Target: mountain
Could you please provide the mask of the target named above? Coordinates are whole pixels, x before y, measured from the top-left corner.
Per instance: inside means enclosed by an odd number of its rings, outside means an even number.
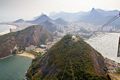
[[[88,17],[90,17],[94,19],[97,18],[101,18],[99,17],[104,16],[98,12],[98,11],[93,8],[92,9],[88,15]]]
[[[63,19],[64,20],[70,22],[68,21],[73,22],[85,22],[93,24],[101,25],[105,24],[108,20],[114,17],[114,16],[119,14],[119,11],[118,10],[104,11],[106,10],[92,8],[91,10],[87,12],[83,12],[71,13],[63,12],[51,14],[53,13],[51,13],[50,17],[54,19],[58,18],[58,17]],[[112,23],[111,25],[114,25],[119,26],[120,24],[120,19],[118,19],[118,20]]]
[[[17,19],[19,20],[14,21],[14,23],[21,23],[26,22],[22,19]]]
[[[62,25],[67,25],[67,22],[64,20],[60,18],[59,18],[55,20],[56,23]]]
[[[36,25],[32,23],[28,23],[30,22],[22,19],[18,19],[18,20],[11,22],[13,23],[9,22],[9,23],[5,25],[9,25],[9,24],[17,27],[16,28],[14,31],[17,31],[22,30],[32,25]]]
[[[57,25],[53,23],[48,20],[46,20],[46,21],[40,24],[41,25],[45,27],[43,28],[45,28],[52,33],[56,31],[57,29]]]
[[[52,35],[45,29],[41,26],[37,26],[37,25],[35,26],[31,26],[23,30],[15,32],[10,33],[0,36],[0,45],[1,43],[0,48],[0,58],[5,57],[13,53],[16,47],[17,47],[18,50],[24,50],[26,46],[27,47],[31,45],[38,46],[41,44],[45,44],[47,40],[48,41],[52,40]]]
[[[107,78],[106,71],[106,67],[105,65],[103,56],[92,48],[92,47],[85,42],[80,37],[71,35],[66,35],[58,42],[49,49],[47,53],[46,53],[42,56],[37,58],[34,60],[33,61],[31,66],[27,72],[26,77],[27,75],[27,80],[110,80],[108,79]]]
[[[68,22],[70,22],[77,21],[81,15],[86,15],[86,13],[84,12],[71,13],[65,12],[61,12],[57,13],[52,13],[50,14],[50,18],[55,19],[56,19],[60,18]]]
[[[48,21],[52,22],[53,20],[48,17],[47,15],[43,14],[41,15],[37,17],[35,17],[37,18],[29,22],[36,24],[40,24],[45,22]]]
[[[28,22],[39,25],[41,25],[45,28],[50,32],[52,33],[56,31],[60,31],[58,27],[59,27],[60,24],[62,28],[64,24],[63,23],[59,23],[53,20],[46,15],[45,14],[41,14],[43,15],[37,17],[35,20],[29,21]],[[66,23],[63,21],[62,21],[62,22]]]
[[[114,10],[106,11],[101,9],[97,9],[93,8],[94,9],[98,12],[105,16],[114,16],[120,12],[118,10]]]
[[[48,31],[53,32],[57,30],[57,23],[55,23],[55,21],[49,18],[47,15],[43,14],[37,17],[33,20],[27,21],[25,21],[21,19],[19,19],[15,21],[14,22],[15,25],[19,25],[20,27],[19,26],[20,30],[22,27],[22,29],[28,27],[29,24],[29,26],[32,25],[40,25],[47,29]]]
[[[79,17],[79,21],[90,23],[95,24],[99,24],[104,23],[105,20],[106,22],[106,17],[100,13],[100,12],[93,8],[87,15],[83,16],[80,18]]]
[[[106,23],[115,16],[119,14],[119,11],[115,10],[111,11],[106,11],[99,9],[92,8],[92,10],[90,11],[85,15],[81,17],[80,17],[78,21],[86,22],[89,23],[97,25],[102,25]],[[117,20],[112,23],[108,25],[112,26],[116,26],[119,27],[120,23],[120,19]]]
[[[57,24],[54,20],[50,19],[47,15],[43,14],[37,17],[33,20],[25,21],[21,19],[19,19],[15,21],[14,20],[14,24],[20,26],[19,28],[18,26],[18,30],[21,29],[23,29],[30,26],[31,25],[41,25],[42,26],[50,32],[53,32],[57,30]]]

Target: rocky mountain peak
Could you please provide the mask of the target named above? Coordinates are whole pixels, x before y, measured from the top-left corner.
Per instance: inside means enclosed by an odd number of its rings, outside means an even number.
[[[47,15],[43,14],[39,16],[33,21],[36,23],[42,23],[48,20],[51,21],[52,21]]]
[[[37,65],[32,65],[28,71],[27,76],[28,80],[31,79],[35,80],[37,79],[48,80],[52,80],[56,79],[60,80],[62,77],[62,80],[108,80],[106,74],[106,67],[104,61],[104,59],[101,54],[96,51],[90,46],[82,39],[78,36],[67,35],[62,38],[62,39],[49,49],[47,53],[41,58],[34,61],[33,60],[33,64],[39,64]]]

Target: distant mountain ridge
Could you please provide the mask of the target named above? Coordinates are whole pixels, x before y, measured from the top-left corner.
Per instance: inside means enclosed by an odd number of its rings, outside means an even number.
[[[25,22],[36,24],[41,24],[47,21],[48,21],[55,24],[62,24],[60,25],[64,24],[63,25],[67,23],[67,21],[66,21],[61,18],[56,19],[54,20],[52,19],[48,16],[44,14],[43,14],[39,16],[38,16],[34,19],[33,20],[29,20],[27,21],[28,20],[24,21],[26,20],[20,19],[19,19],[15,21],[14,22],[14,23],[18,23]]]
[[[48,16],[44,14],[41,15],[35,18],[34,20],[24,21],[24,25],[25,23],[29,23],[34,24],[41,25],[46,28],[46,29],[52,33],[54,33],[56,31],[63,31],[65,27],[68,27],[69,25],[70,23],[70,25],[78,23],[86,23],[86,25],[89,24],[96,26],[97,27],[89,27],[94,29],[92,30],[95,30],[99,28],[98,32],[99,30],[104,31],[118,31],[116,32],[120,31],[120,18],[113,22],[107,26],[106,25],[103,29],[102,26],[103,25],[106,23],[112,18],[116,15],[119,15],[119,11],[118,10],[104,11],[106,10],[92,8],[90,11],[86,12],[81,12],[73,13],[63,12],[51,14]],[[15,21],[18,22],[15,24],[18,24],[19,21],[20,22],[23,24],[23,20],[20,19],[20,20]],[[77,25],[80,26],[82,25]]]
[[[19,19],[13,22],[15,23],[19,24],[17,23],[24,23],[22,22],[27,23],[31,23],[31,26],[33,23],[33,25],[37,24],[35,25],[41,25],[42,26],[52,33],[56,31],[60,31],[61,30],[57,27],[65,27],[63,26],[67,24],[67,22],[61,19],[60,18],[56,20],[52,20],[51,18],[44,14],[41,15],[37,17],[33,20],[25,21],[21,19]]]
[[[52,14],[52,13],[48,16],[44,14],[41,15],[37,17],[33,20],[25,21],[28,22],[36,24],[40,24],[46,21],[49,21],[53,23],[57,24],[56,21],[57,20],[58,21],[62,21],[61,24],[64,20],[64,22],[69,22],[70,21],[71,22],[78,21],[76,22],[80,21],[92,23],[96,24],[100,24],[107,21],[108,20],[118,14],[119,14],[119,11],[118,10],[114,10],[106,11],[105,10],[92,8],[90,11],[86,12],[82,12],[72,13],[64,12],[56,13]],[[15,21],[13,22],[24,22],[24,20],[23,19],[19,19]]]
[[[50,17],[54,19],[54,18],[58,18],[58,17],[63,19],[67,21],[74,22],[85,22],[95,24],[103,24],[116,15],[120,13],[119,12],[118,10],[104,11],[106,10],[92,8],[90,11],[86,12],[71,13],[62,12],[58,13],[54,14],[56,13],[50,15]],[[120,19],[118,20],[117,21],[112,24],[114,25],[120,25]]]

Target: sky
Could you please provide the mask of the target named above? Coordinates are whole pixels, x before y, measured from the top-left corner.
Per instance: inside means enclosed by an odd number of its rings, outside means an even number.
[[[31,19],[36,16],[38,16],[43,13],[47,14],[47,15],[51,13],[52,12],[59,12],[63,11],[66,12],[70,12],[75,13],[73,12],[87,11],[91,10],[93,7],[98,9],[99,7],[99,9],[110,10],[120,10],[120,0],[0,0],[0,22],[12,21],[20,18],[27,19]]]

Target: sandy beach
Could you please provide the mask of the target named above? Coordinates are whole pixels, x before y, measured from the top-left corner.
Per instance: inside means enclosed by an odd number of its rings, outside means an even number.
[[[111,73],[109,74],[111,79],[114,80],[120,80],[120,74],[115,73]]]
[[[30,58],[33,59],[36,57],[32,54],[27,52],[23,52],[22,54],[17,54],[17,55]]]

